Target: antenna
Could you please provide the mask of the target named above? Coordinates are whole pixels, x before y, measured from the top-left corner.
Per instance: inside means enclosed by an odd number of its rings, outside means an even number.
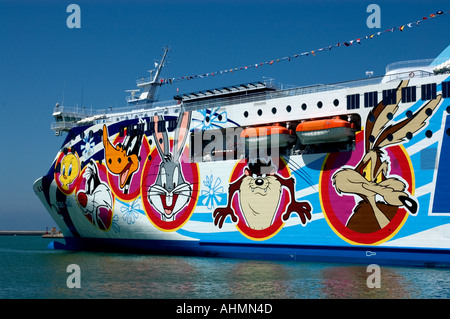
[[[64,106],[65,93],[66,87],[66,80],[64,80],[63,94],[62,99],[62,104],[60,105]]]

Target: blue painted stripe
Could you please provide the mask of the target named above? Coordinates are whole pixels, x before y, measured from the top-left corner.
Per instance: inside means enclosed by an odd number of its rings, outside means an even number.
[[[387,265],[406,266],[429,266],[450,267],[450,250],[446,249],[377,247],[371,246],[332,246],[280,244],[215,242],[201,241],[182,241],[118,239],[76,238],[70,237],[66,239],[66,249],[111,251],[133,253],[149,253],[165,255],[197,256],[254,259],[314,262],[326,262]]]

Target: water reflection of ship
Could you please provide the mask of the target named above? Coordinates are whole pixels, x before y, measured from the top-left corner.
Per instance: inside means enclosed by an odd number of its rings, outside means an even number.
[[[334,267],[326,267],[321,271],[322,283],[322,293],[324,298],[335,299],[333,298],[354,299],[390,299],[409,298],[409,293],[410,289],[406,286],[405,278],[398,272],[389,268],[383,267],[380,273],[380,284],[379,288],[375,287],[369,287],[372,282],[370,276],[375,273],[371,271],[365,266],[338,266]]]

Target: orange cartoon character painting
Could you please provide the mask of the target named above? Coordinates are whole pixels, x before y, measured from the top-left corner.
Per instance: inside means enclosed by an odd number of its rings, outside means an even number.
[[[106,164],[110,172],[119,177],[119,185],[124,194],[128,194],[129,188],[133,174],[139,169],[139,152],[141,144],[140,139],[142,140],[142,136],[136,135],[131,136],[127,135],[125,138],[123,143],[118,143],[114,145],[109,141],[107,128],[104,124],[103,131],[103,142],[105,153]]]

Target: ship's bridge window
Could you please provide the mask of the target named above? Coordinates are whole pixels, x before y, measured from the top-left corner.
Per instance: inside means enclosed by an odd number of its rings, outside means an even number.
[[[436,99],[437,95],[437,88],[436,83],[432,83],[430,84],[425,84],[421,86],[421,100],[426,101],[424,100],[429,100]]]
[[[364,106],[365,108],[372,107],[376,106],[378,103],[378,92],[376,91],[371,91],[373,92],[368,92],[364,93]]]
[[[411,102],[415,102],[416,100],[416,87],[414,86],[410,87],[406,87],[402,88],[402,102],[406,103]]]
[[[447,98],[450,97],[450,81],[444,81],[446,82],[442,82],[442,96],[443,98]]]
[[[382,91],[382,96],[383,104],[385,105],[396,104],[397,100],[396,93],[396,89],[387,89]]]
[[[355,109],[359,109],[360,107],[360,94],[355,94],[351,95],[347,95],[347,108],[348,110]]]

